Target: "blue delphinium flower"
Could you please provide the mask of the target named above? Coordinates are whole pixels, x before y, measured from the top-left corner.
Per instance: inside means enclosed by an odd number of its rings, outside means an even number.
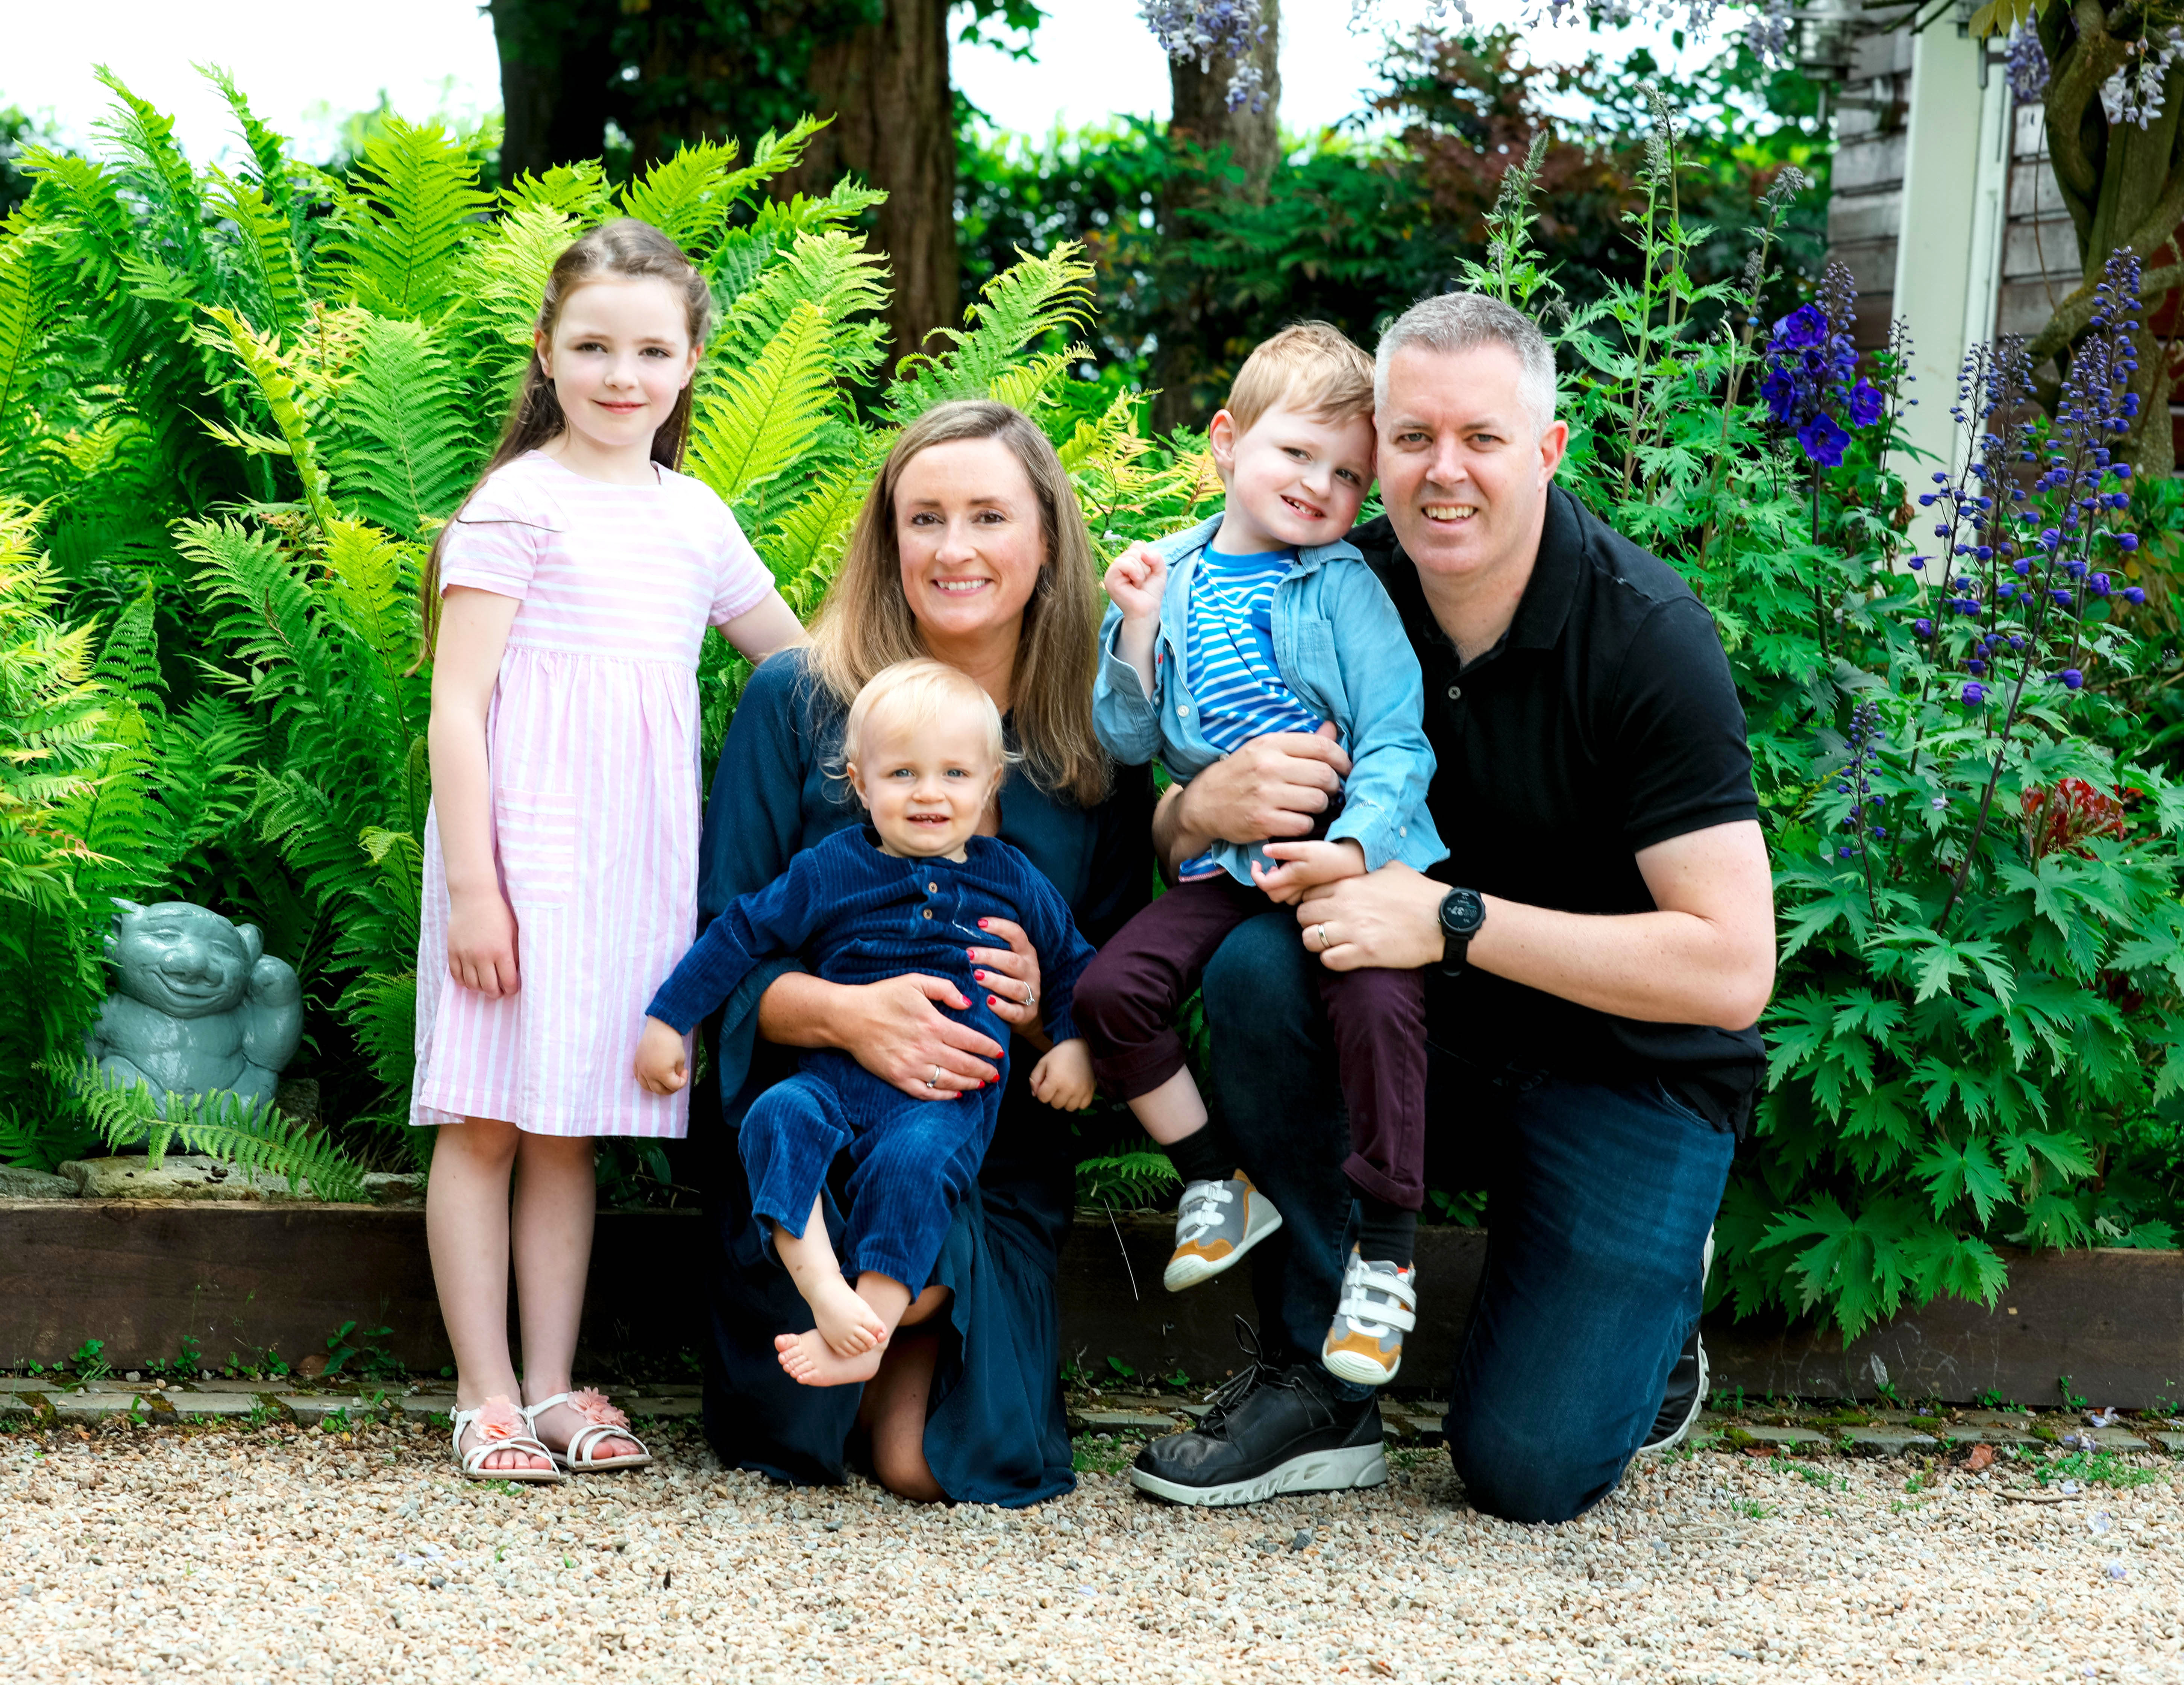
[[[1819,467],[1840,466],[1850,439],[1848,429],[1870,427],[1882,419],[1887,407],[1883,394],[1857,372],[1858,356],[1851,331],[1855,320],[1855,284],[1844,265],[1831,262],[1824,276],[1819,301],[1801,306],[1774,324],[1767,346],[1759,394],[1774,423],[1794,435],[1807,460]]]

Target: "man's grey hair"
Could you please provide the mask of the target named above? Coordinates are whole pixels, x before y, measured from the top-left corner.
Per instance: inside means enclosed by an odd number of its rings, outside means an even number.
[[[1541,435],[1554,420],[1556,410],[1556,374],[1552,351],[1538,326],[1528,315],[1500,301],[1479,293],[1453,292],[1424,299],[1413,304],[1385,329],[1379,341],[1375,354],[1374,393],[1376,409],[1386,408],[1392,359],[1401,351],[1415,348],[1446,354],[1462,353],[1488,343],[1504,346],[1514,354],[1521,366],[1520,396]]]

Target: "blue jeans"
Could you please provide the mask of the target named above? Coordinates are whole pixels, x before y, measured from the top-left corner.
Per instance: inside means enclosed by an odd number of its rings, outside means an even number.
[[[1679,1352],[1700,1317],[1702,1248],[1724,1187],[1735,1141],[1649,1080],[1609,1085],[1542,1074],[1486,1071],[1433,1049],[1428,1069],[1428,1180],[1487,1187],[1488,1254],[1471,1320],[1450,1381],[1446,1430],[1453,1465],[1477,1509],[1515,1522],[1560,1521],[1580,1515],[1613,1491],[1652,1422]],[[1335,1302],[1354,1213],[1342,1166],[1348,1141],[1327,1026],[1293,912],[1278,908],[1238,928],[1205,970],[1202,988],[1212,1037],[1215,1094],[1245,1168],[1284,1216],[1285,1228],[1257,1247],[1252,1260],[1263,1341],[1273,1362],[1316,1361]],[[1430,1280],[1422,1309],[1434,1313]]]

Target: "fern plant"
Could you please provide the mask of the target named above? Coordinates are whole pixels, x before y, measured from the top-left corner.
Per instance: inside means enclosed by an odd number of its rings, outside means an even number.
[[[545,276],[568,243],[610,215],[644,217],[677,238],[713,287],[719,324],[700,369],[688,467],[727,500],[793,603],[808,611],[832,576],[872,476],[899,427],[945,398],[993,395],[1025,408],[1053,434],[1105,548],[1190,517],[1212,482],[1190,452],[1150,449],[1127,402],[1093,410],[1074,389],[1093,271],[1070,246],[996,276],[934,354],[885,367],[885,263],[857,227],[880,195],[847,178],[818,195],[770,196],[820,126],[809,119],[754,146],[692,145],[616,191],[593,160],[486,187],[479,137],[393,120],[339,180],[294,159],[223,73],[212,73],[242,143],[232,169],[192,167],[164,115],[108,75],[115,102],[97,159],[32,153],[33,194],[0,229],[0,613],[20,653],[8,671],[0,829],[0,951],[25,973],[65,979],[0,1041],[0,1065],[22,1102],[0,1124],[0,1152],[47,1163],[102,1128],[131,1141],[128,1099],[94,1094],[68,1077],[104,982],[98,950],[112,896],[194,898],[253,917],[305,980],[311,1064],[365,1158],[418,1149],[418,1131],[381,1141],[353,1120],[400,1121],[410,1076],[424,823],[430,798],[415,587],[424,551],[482,469],[525,363]],[[747,671],[722,639],[707,639],[700,672],[705,754],[716,753]],[[192,1119],[206,1151],[263,1153],[216,1119]],[[332,1161],[298,1172],[322,1191],[349,1186]]]
[[[176,1148],[236,1165],[256,1175],[284,1179],[287,1191],[335,1202],[358,1202],[365,1197],[362,1170],[323,1134],[298,1124],[271,1108],[246,1106],[229,1093],[194,1101],[170,1097],[164,1119],[158,1114],[149,1092],[141,1085],[118,1085],[103,1080],[95,1063],[86,1058],[64,1067],[69,1085],[89,1121],[111,1151],[142,1147],[154,1169]]]

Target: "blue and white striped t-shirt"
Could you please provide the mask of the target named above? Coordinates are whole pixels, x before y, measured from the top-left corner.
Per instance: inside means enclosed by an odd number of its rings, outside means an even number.
[[[1270,614],[1276,588],[1295,560],[1291,550],[1242,555],[1223,554],[1209,546],[1201,553],[1192,581],[1188,611],[1185,657],[1187,683],[1196,709],[1198,730],[1217,750],[1230,754],[1253,739],[1273,733],[1315,731],[1321,719],[1286,686],[1276,663]],[[1210,854],[1185,863],[1178,874],[1185,879],[1211,876],[1224,868]]]

